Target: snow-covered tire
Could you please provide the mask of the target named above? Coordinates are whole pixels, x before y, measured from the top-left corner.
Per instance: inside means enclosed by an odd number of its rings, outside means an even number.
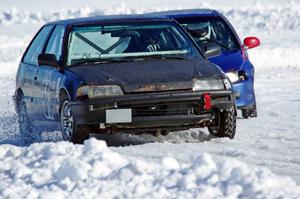
[[[221,111],[220,110],[216,110],[215,119],[215,125],[213,126],[209,126],[208,129],[211,135],[213,135],[219,137],[228,137],[231,139],[233,139],[235,135],[236,131],[236,111],[235,107],[231,107],[230,109]]]
[[[33,132],[31,122],[28,116],[26,104],[23,96],[19,96],[18,98],[17,105],[17,111],[19,127],[20,134],[21,138],[25,145],[29,145],[33,143],[35,141],[35,137],[33,134]]]
[[[69,100],[65,99],[67,100],[63,100],[62,103],[60,111],[60,117],[61,123],[60,121],[61,127],[62,137],[64,141],[69,141],[75,144],[82,144],[84,141],[85,140],[89,138],[89,128],[85,126],[80,126],[76,124],[76,120],[74,118],[72,114],[72,112],[69,106]]]

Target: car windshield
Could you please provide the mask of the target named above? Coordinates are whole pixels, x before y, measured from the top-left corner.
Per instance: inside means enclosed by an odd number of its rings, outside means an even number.
[[[190,18],[180,18],[176,19],[190,34],[198,45],[201,47],[199,48],[205,48],[205,46],[209,43],[213,43],[220,46],[223,50],[232,49],[238,49],[239,44],[232,31],[228,26],[223,20],[222,18],[218,17],[192,17]]]
[[[68,66],[85,64],[94,64],[110,62],[137,61],[147,59],[193,59],[204,58],[188,36],[174,22],[151,22],[144,23],[138,22],[134,23],[130,23],[107,25],[73,27],[69,37],[67,63]]]

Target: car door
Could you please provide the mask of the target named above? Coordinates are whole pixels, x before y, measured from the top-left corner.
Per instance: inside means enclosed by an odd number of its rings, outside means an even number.
[[[22,76],[20,84],[22,88],[27,109],[28,114],[34,124],[38,118],[38,109],[37,105],[39,100],[37,95],[38,89],[38,59],[37,61],[38,56],[42,51],[44,46],[51,31],[53,27],[52,25],[48,25],[41,28],[32,41],[26,51],[20,64],[21,72]]]
[[[47,123],[51,125],[51,121],[55,121],[58,119],[57,108],[59,101],[59,97],[58,99],[59,93],[60,83],[64,76],[60,71],[58,67],[56,67],[45,65],[40,65],[38,68],[38,78],[40,79],[38,89],[38,94],[42,101],[39,108],[43,121],[49,122]],[[64,34],[65,30],[65,27],[61,25],[56,25],[47,43],[44,53],[47,54],[54,54],[59,62],[61,62],[62,47]]]

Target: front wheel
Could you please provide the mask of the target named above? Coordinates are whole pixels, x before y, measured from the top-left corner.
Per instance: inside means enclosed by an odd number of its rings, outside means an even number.
[[[236,111],[235,107],[231,107],[230,109],[221,111],[220,110],[216,110],[215,112],[214,125],[208,127],[210,134],[219,137],[228,137],[231,139],[233,139],[235,135],[236,129]]]
[[[75,144],[82,144],[84,141],[85,140],[89,138],[89,128],[84,126],[80,126],[76,124],[76,121],[73,116],[72,111],[69,105],[69,100],[64,100],[61,107],[61,111],[60,115],[61,121],[61,128],[62,136],[63,140],[72,142]]]
[[[242,111],[242,117],[246,119],[250,118],[257,117],[257,111],[256,104],[254,105],[249,108],[244,109],[240,110]]]

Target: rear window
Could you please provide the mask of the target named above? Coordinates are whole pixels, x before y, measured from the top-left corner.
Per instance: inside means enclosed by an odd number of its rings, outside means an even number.
[[[144,59],[148,57],[152,57],[165,58],[169,56],[185,59],[193,59],[201,57],[200,53],[193,44],[188,36],[176,25],[172,23],[148,24],[133,23],[131,24],[125,24],[79,27],[74,27],[70,34],[68,48],[67,65],[75,65],[87,63],[93,63],[104,62],[114,60],[129,60],[125,58]]]

